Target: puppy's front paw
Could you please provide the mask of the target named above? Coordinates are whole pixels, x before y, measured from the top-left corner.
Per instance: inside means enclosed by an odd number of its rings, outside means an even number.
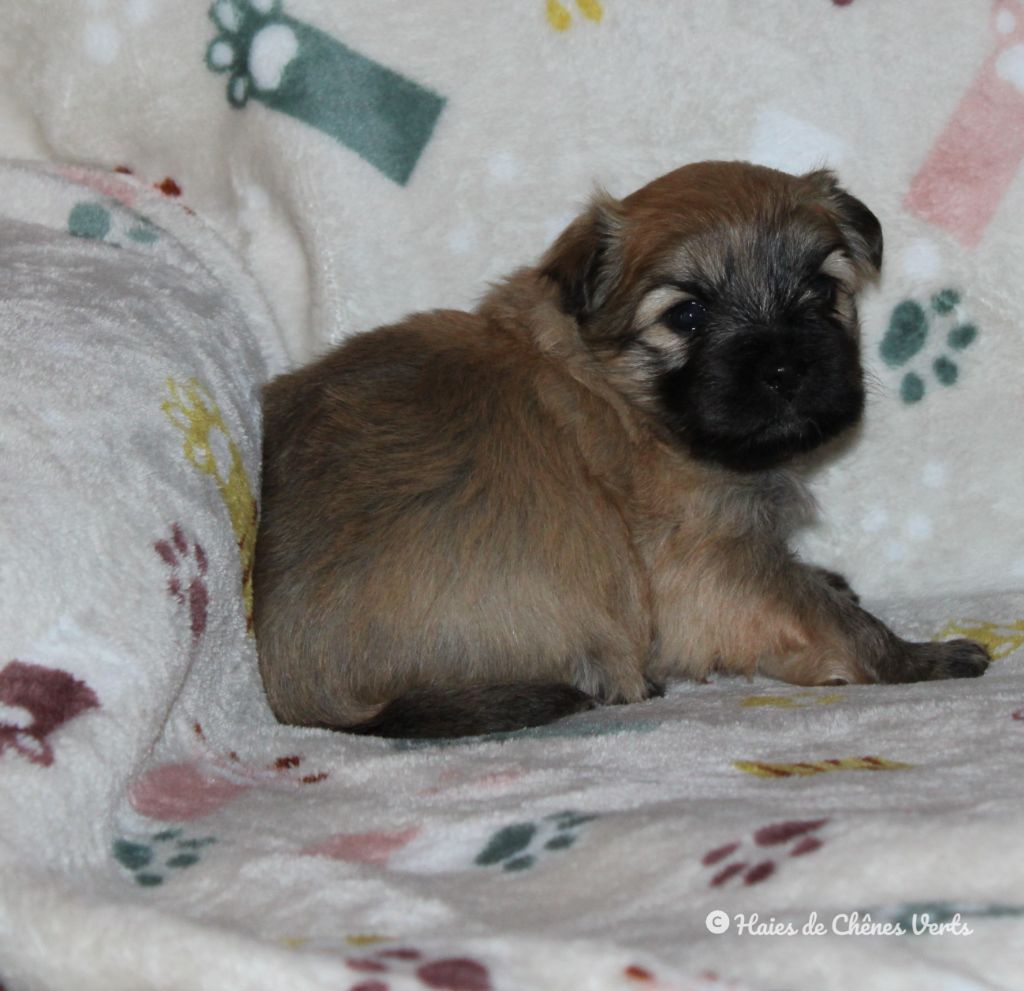
[[[989,665],[991,658],[987,648],[975,641],[960,638],[931,646],[944,648],[933,669],[932,679],[977,677],[984,674]]]
[[[664,697],[666,690],[665,683],[657,682],[645,676],[644,681],[646,692],[645,699],[659,698]]]
[[[955,639],[948,641],[910,644],[912,651],[911,677],[902,680],[912,681],[978,677],[984,674],[990,663],[989,651],[977,642],[966,639]]]
[[[596,696],[602,704],[628,704],[663,697],[665,693],[665,685],[644,676],[621,682],[613,687],[607,688],[603,685],[597,690]]]

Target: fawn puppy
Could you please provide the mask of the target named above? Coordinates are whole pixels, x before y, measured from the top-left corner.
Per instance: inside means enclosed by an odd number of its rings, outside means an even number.
[[[620,201],[599,194],[534,267],[523,268],[492,289],[475,312],[433,311],[353,337],[317,362],[272,381],[265,391],[266,428],[262,515],[255,566],[256,619],[261,671],[271,707],[282,722],[390,736],[460,736],[537,725],[603,702],[634,702],[659,693],[665,679],[718,671],[765,674],[800,685],[908,681],[982,675],[989,655],[975,642],[908,643],[863,609],[840,577],[800,562],[786,541],[810,503],[792,463],[857,423],[864,403],[855,294],[882,264],[882,232],[877,218],[824,170],[796,176],[740,162],[705,162],[678,168]]]

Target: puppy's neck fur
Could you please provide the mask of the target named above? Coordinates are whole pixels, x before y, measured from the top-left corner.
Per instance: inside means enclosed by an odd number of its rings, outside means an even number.
[[[573,370],[588,371],[596,377],[598,371],[590,351],[583,342],[577,320],[562,310],[556,285],[536,268],[523,267],[494,285],[479,305],[477,312],[494,328],[537,349],[543,354],[568,363]]]
[[[686,502],[689,516],[698,511],[710,524],[785,540],[797,528],[813,520],[816,505],[799,472],[789,467],[740,472],[720,465],[696,461],[685,454],[660,420],[618,384],[584,337],[577,319],[562,310],[559,288],[537,268],[523,268],[493,286],[476,310],[494,332],[513,339],[543,357],[551,374],[568,375],[594,399],[606,407],[609,422],[619,425],[623,443],[615,444],[607,436],[600,451],[581,450],[599,476],[618,479],[615,488],[626,488],[630,499],[650,506],[651,516],[662,516],[667,500]],[[564,406],[551,410],[572,431],[573,410]],[[616,452],[622,463],[609,465],[609,452]],[[714,499],[694,499],[694,493],[713,493]]]

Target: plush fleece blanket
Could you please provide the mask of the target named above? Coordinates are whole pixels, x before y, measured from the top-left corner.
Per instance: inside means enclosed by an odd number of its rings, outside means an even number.
[[[3,166],[0,179],[0,985],[8,990],[274,988],[355,991],[565,989],[1016,989],[1024,956],[1024,858],[1017,852],[1024,801],[1024,490],[1021,272],[1024,268],[1024,3],[965,0],[664,4],[648,0],[525,0],[490,4],[247,0],[161,4],[155,0],[7,3],[0,43],[0,134],[7,154],[65,164]],[[251,630],[251,571],[259,486],[259,388],[266,377],[352,333],[422,307],[470,306],[489,280],[536,257],[599,182],[618,195],[687,160],[742,157],[793,170],[828,164],[881,218],[887,239],[884,278],[861,307],[872,402],[856,441],[814,476],[821,522],[800,538],[805,555],[844,572],[902,635],[977,637],[996,659],[979,681],[802,690],[762,680],[671,685],[667,698],[496,738],[416,745],[278,727],[261,694]]]

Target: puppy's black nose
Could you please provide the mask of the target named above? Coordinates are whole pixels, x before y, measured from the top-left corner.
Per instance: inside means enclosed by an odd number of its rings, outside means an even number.
[[[764,384],[782,398],[789,399],[795,394],[803,378],[803,370],[798,363],[786,360],[775,359],[767,361],[762,367],[761,377]]]

